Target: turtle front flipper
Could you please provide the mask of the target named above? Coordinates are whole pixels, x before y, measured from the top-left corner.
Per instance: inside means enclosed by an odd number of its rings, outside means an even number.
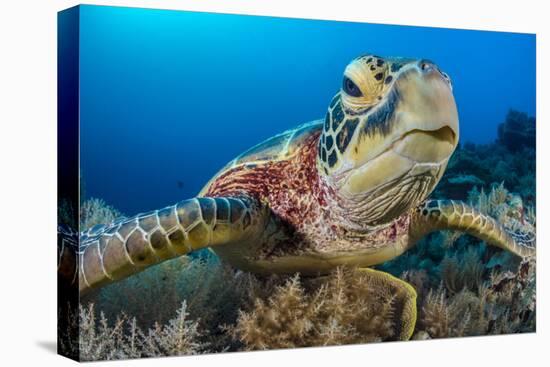
[[[411,222],[411,237],[414,242],[429,233],[436,230],[457,230],[465,232],[484,241],[489,244],[511,252],[519,256],[524,257],[534,256],[536,252],[534,241],[534,237],[508,230],[491,217],[482,213],[478,210],[460,201],[450,200],[429,200],[415,210]]]
[[[91,290],[122,279],[161,262],[207,247],[229,245],[252,238],[260,233],[265,225],[268,211],[255,200],[241,197],[202,197],[183,201],[175,205],[115,222],[107,226],[97,226],[80,234],[80,246],[58,246],[59,263],[58,268],[64,272],[66,278],[73,276],[73,282],[78,281],[81,295]],[[61,238],[57,241],[63,244],[73,243],[62,233],[58,233]],[[71,269],[79,275],[71,274]],[[77,251],[76,256],[70,252]]]
[[[379,286],[378,289],[384,289],[393,295],[392,304],[394,308],[394,312],[396,331],[396,340],[409,340],[414,332],[417,318],[417,308],[416,304],[417,294],[415,289],[408,283],[387,273],[370,268],[358,268],[357,270],[370,277],[373,282]]]

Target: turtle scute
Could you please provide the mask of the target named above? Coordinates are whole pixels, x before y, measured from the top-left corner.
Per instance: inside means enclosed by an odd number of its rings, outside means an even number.
[[[310,136],[321,130],[322,124],[322,120],[314,120],[300,125],[268,139],[244,152],[233,161],[231,165],[237,165],[249,162],[262,162],[285,159],[293,155],[305,140]]]

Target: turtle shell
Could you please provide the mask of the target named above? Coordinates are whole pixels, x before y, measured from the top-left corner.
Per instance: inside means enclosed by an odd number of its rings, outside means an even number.
[[[312,135],[322,130],[323,120],[316,120],[300,125],[297,127],[274,136],[260,143],[244,152],[231,161],[216,174],[201,191],[199,196],[202,196],[206,190],[215,179],[226,171],[235,167],[248,164],[261,164],[270,161],[277,161],[289,159],[294,156],[305,140]]]

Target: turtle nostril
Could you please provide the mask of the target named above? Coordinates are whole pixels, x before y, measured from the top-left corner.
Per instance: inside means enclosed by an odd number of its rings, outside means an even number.
[[[424,72],[429,72],[435,69],[435,65],[431,61],[425,60],[421,60],[419,64],[420,64],[420,69]]]

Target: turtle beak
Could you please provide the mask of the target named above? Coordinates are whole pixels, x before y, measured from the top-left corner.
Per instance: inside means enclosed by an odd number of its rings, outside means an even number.
[[[456,135],[450,127],[446,126],[436,130],[413,130],[407,133],[399,140],[395,143],[392,149],[401,156],[409,159],[417,163],[440,163],[448,159],[456,147]]]
[[[421,60],[416,63],[395,82],[403,102],[400,107],[400,112],[397,116],[396,126],[401,126],[402,133],[398,141],[394,143],[393,151],[418,163],[439,163],[449,158],[458,144],[459,132],[458,114],[449,78],[446,74],[441,72],[433,63],[425,60]]]

